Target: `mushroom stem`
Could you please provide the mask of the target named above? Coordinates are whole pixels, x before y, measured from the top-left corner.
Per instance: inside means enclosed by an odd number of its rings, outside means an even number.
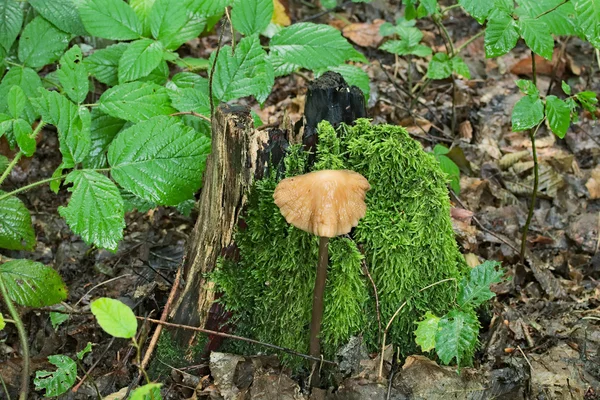
[[[319,244],[319,258],[313,296],[313,304],[310,331],[310,355],[314,357],[320,357],[320,348],[319,337],[323,315],[324,305],[324,294],[326,282],[328,261],[328,251],[329,237],[320,237]]]

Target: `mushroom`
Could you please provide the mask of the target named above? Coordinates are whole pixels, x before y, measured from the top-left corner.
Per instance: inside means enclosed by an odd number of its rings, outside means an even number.
[[[310,330],[310,356],[320,357],[319,335],[323,313],[323,299],[326,280],[328,259],[328,244],[329,238],[348,233],[366,213],[365,195],[370,188],[368,181],[359,173],[347,170],[321,170],[298,176],[287,178],[279,182],[274,193],[274,200],[287,222],[302,230],[319,236],[319,258],[313,296],[313,305]]]

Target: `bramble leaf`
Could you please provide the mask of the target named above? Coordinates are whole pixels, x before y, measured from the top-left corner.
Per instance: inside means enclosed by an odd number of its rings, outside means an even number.
[[[516,132],[526,130],[534,127],[542,121],[544,117],[544,107],[541,99],[529,96],[525,96],[516,103],[512,112],[512,130]]]
[[[32,250],[36,240],[29,211],[21,201],[16,197],[13,196],[0,200],[0,248],[12,250]],[[0,190],[0,196],[6,193]]]
[[[422,351],[426,352],[430,351],[434,349],[436,345],[436,336],[438,329],[438,325],[440,318],[436,316],[429,311],[425,315],[423,320],[417,323],[417,328],[415,332],[415,343],[421,347]]]
[[[18,48],[18,58],[25,66],[33,68],[39,68],[58,60],[68,46],[70,35],[58,29],[43,18],[38,16],[25,26],[21,35]]]
[[[175,205],[190,198],[200,186],[206,158],[210,150],[210,139],[181,124],[174,118],[159,116],[137,124],[121,132],[109,146],[108,157],[112,177],[124,188],[139,197],[163,205]]]
[[[32,128],[29,123],[22,119],[18,119],[13,122],[13,131],[18,145],[22,152],[28,157],[32,156],[36,149],[36,142],[35,138],[31,137],[32,132]]]
[[[178,88],[177,90],[170,90],[169,95],[172,101],[172,105],[178,110],[183,112],[187,111],[191,111],[210,117],[210,105],[208,85],[208,80],[201,77],[201,81],[196,82],[193,87]]]
[[[90,130],[91,146],[88,156],[82,161],[84,168],[104,168],[106,165],[106,160],[105,153],[109,145],[120,130],[124,127],[127,122],[123,120],[105,114],[95,107],[91,113],[91,123]]]
[[[50,315],[49,315],[52,327],[57,331],[58,327],[69,319],[69,314],[56,312],[50,312]],[[59,306],[59,308],[64,310],[64,306]]]
[[[23,20],[23,12],[19,2],[12,0],[0,0],[0,45],[7,51],[9,50],[19,34]]]
[[[164,48],[160,42],[150,39],[143,39],[131,42],[122,55],[119,61],[118,72],[118,81],[122,83],[133,81],[148,75],[159,65],[163,58],[163,54]]]
[[[143,32],[142,35],[145,37],[150,37],[152,33],[151,34],[150,19],[150,14],[152,10],[154,4],[156,0],[130,0],[129,3],[130,6],[134,11],[141,23]]]
[[[65,32],[80,36],[84,36],[88,34],[84,27],[76,7],[74,0],[54,0],[50,1],[46,0],[28,0],[28,2],[35,10],[39,14],[58,28]]]
[[[68,97],[75,103],[82,103],[85,99],[89,91],[90,87],[87,70],[83,62],[83,55],[79,45],[73,45],[61,58],[60,63],[60,67],[57,71],[57,75],[64,90]]]
[[[436,53],[431,60],[427,72],[427,77],[431,79],[444,79],[449,77],[452,73],[452,62],[446,53]]]
[[[9,112],[14,120],[20,118],[28,102],[27,97],[21,87],[14,85],[16,86],[12,86],[7,95],[7,103]]]
[[[561,138],[564,138],[571,123],[571,111],[569,106],[562,100],[553,95],[551,95],[546,97],[546,103],[545,112],[550,128],[554,134]]]
[[[105,176],[97,172],[88,170],[74,170],[66,177],[64,184],[73,183],[73,187],[68,189],[72,194],[67,207],[58,207],[59,214],[64,218],[73,232],[81,236],[86,243],[95,245],[116,252],[119,241],[123,238],[123,230],[125,226],[123,201],[115,184]]]
[[[92,55],[84,59],[84,64],[89,72],[99,81],[109,86],[114,86],[118,84],[118,69],[119,61],[125,51],[126,51],[130,43],[118,43],[103,49],[95,51]]]
[[[514,48],[519,38],[519,34],[515,20],[508,14],[499,11],[493,13],[493,17],[488,22],[485,32],[484,48],[485,48],[486,57],[491,58],[500,56],[506,54],[513,48]],[[480,0],[472,0],[476,2]],[[489,3],[484,1],[482,3]]]
[[[40,263],[25,259],[19,259],[10,261],[0,265],[0,278],[5,286],[11,300],[23,306],[37,308],[53,305],[65,300],[67,296],[67,289],[60,276],[55,270]]]
[[[87,31],[91,35],[107,39],[120,40],[132,40],[140,38],[143,32],[142,24],[131,7],[125,2],[121,0],[78,0],[77,5],[81,19]]]
[[[137,330],[137,321],[132,309],[120,301],[109,298],[100,298],[90,303],[90,308],[101,328],[111,336],[121,338],[133,338]]]
[[[520,32],[528,47],[535,53],[551,61],[554,45],[554,40],[546,24],[542,20],[531,18],[523,17],[519,19],[518,25]]]
[[[100,110],[105,113],[114,117],[134,122],[139,122],[160,115],[167,115],[177,112],[171,106],[168,91],[165,87],[151,83],[137,82],[129,82],[111,88],[104,92],[98,101]]]
[[[225,8],[231,4],[233,0],[188,0],[188,7],[194,12],[199,14],[203,16],[211,16],[218,15],[223,13]]]
[[[465,278],[461,281],[457,298],[457,303],[461,308],[468,307],[476,307],[495,296],[495,295],[490,289],[490,285],[501,281],[503,273],[501,268],[496,269],[501,263],[489,260],[471,269],[469,279]]]
[[[457,310],[452,310],[438,322],[438,329],[435,340],[436,346],[436,352],[440,359],[445,364],[449,364],[454,358],[459,367],[462,361],[467,361],[471,359],[478,341],[479,323],[477,319],[472,312],[465,312]]]
[[[45,370],[37,371],[34,381],[36,391],[46,389],[45,397],[54,397],[65,393],[72,387],[76,380],[77,374],[77,363],[70,358],[64,355],[52,355],[48,357],[48,361],[58,368],[54,371],[50,372]]]
[[[451,60],[452,66],[452,70],[457,74],[465,78],[466,79],[470,79],[471,75],[470,76],[470,71],[467,65],[464,61],[460,56],[456,56]]]
[[[28,98],[36,97],[39,96],[38,89],[42,87],[42,82],[38,75],[33,69],[26,67],[13,67],[5,75],[0,84],[0,112],[3,113],[9,112],[7,100],[9,91],[11,90],[13,86],[17,86],[21,88]],[[25,108],[26,120],[32,124],[39,115],[29,100],[27,100]]]
[[[231,15],[231,21],[235,29],[236,30],[247,36],[262,32],[269,24],[273,15],[274,9],[274,5],[272,0],[234,0],[233,3]]]
[[[138,388],[131,393],[130,400],[161,400],[162,398],[160,392],[160,387],[163,385],[159,383],[149,383]]]

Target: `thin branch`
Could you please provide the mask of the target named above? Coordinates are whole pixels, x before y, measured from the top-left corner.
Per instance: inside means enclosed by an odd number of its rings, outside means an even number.
[[[79,381],[77,385],[70,390],[74,393],[76,393],[87,378],[95,368],[101,362],[108,351],[113,344],[116,338],[112,337],[109,343],[105,349],[100,356],[101,357],[98,357],[96,361],[85,374],[83,378]],[[61,312],[57,310],[56,310],[55,312]]]
[[[213,95],[213,79],[216,65],[222,45],[223,34],[224,32],[224,27],[221,27],[221,32],[220,32],[218,44],[215,55],[215,58],[211,66],[209,78],[209,96],[211,113],[211,117],[213,116],[215,111]]]
[[[170,114],[170,116],[190,115],[200,118],[208,122],[212,122],[210,118],[203,115],[195,112],[193,111],[186,111],[184,112],[178,112]]]
[[[567,3],[567,0],[563,0],[563,1],[556,5],[550,9],[543,12],[535,17],[534,18],[534,19],[538,19],[554,11],[561,6],[566,3]]]
[[[232,21],[230,16],[229,7],[226,7],[225,9],[225,13],[230,27],[232,46],[232,51],[235,51],[236,44],[235,41],[235,33]]]

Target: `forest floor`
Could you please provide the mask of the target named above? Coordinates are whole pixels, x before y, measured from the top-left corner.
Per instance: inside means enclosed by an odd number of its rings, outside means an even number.
[[[376,1],[372,4],[348,4],[336,13],[324,14],[303,4],[289,10],[293,21],[309,19],[338,27],[370,61],[363,67],[372,80],[367,115],[376,122],[403,125],[429,152],[438,142],[452,148],[449,155],[461,169],[460,196],[451,195],[453,225],[462,252],[469,258],[499,260],[510,279],[494,287],[493,318],[484,323],[474,367],[461,369],[442,367],[419,355],[386,366],[387,383],[376,382],[375,359],[358,360],[360,371],[342,382],[335,392],[313,391],[312,399],[406,399],[411,398],[600,399],[600,167],[600,124],[585,113],[561,141],[542,125],[537,142],[542,184],[527,242],[530,253],[525,267],[519,260],[520,235],[526,219],[533,176],[531,142],[526,132],[511,132],[511,109],[521,96],[514,80],[531,76],[531,58],[524,45],[497,59],[485,59],[482,37],[469,44],[461,54],[471,70],[471,80],[435,80],[414,102],[406,90],[421,78],[428,63],[414,57],[409,74],[409,61],[376,49],[383,39],[377,34],[381,21],[395,21],[398,1]],[[193,227],[196,215],[187,217],[170,208],[159,208],[143,213],[129,213],[124,239],[116,253],[92,249],[71,232],[55,210],[67,200],[66,190],[56,197],[47,187],[39,187],[20,196],[32,212],[38,247],[26,257],[55,267],[70,288],[69,303],[87,304],[98,295],[116,298],[135,308],[138,315],[160,315],[185,251],[185,243]],[[205,364],[182,366],[155,359],[155,378],[164,383],[170,398],[216,399],[246,393],[254,399],[306,399],[295,380],[284,372],[272,358],[219,355],[211,360],[211,378]],[[74,315],[55,330],[46,311],[29,311],[23,318],[30,334],[33,370],[48,368],[47,355],[73,354],[90,342],[97,344],[85,364],[102,393],[118,392],[138,376],[128,341],[105,336],[90,315]],[[600,68],[592,48],[577,39],[560,39],[552,63],[538,60],[538,86],[541,92],[559,94],[561,79],[582,90],[600,91]],[[247,100],[266,124],[277,124],[286,112],[294,122],[302,118],[308,75],[296,74],[280,78],[263,108]],[[46,130],[36,156],[16,167],[7,182],[15,187],[50,176],[60,162],[56,134]],[[18,386],[20,359],[11,357],[19,346],[15,330],[0,331],[0,375],[10,388]],[[481,31],[478,22],[454,10],[442,21],[457,46]],[[424,42],[435,49],[445,51],[438,30],[430,20],[420,20],[417,26],[425,33]],[[216,33],[188,43],[189,53],[205,57],[216,47]],[[95,392],[89,381],[60,399],[95,398]],[[24,252],[4,252],[8,257],[24,257]]]

